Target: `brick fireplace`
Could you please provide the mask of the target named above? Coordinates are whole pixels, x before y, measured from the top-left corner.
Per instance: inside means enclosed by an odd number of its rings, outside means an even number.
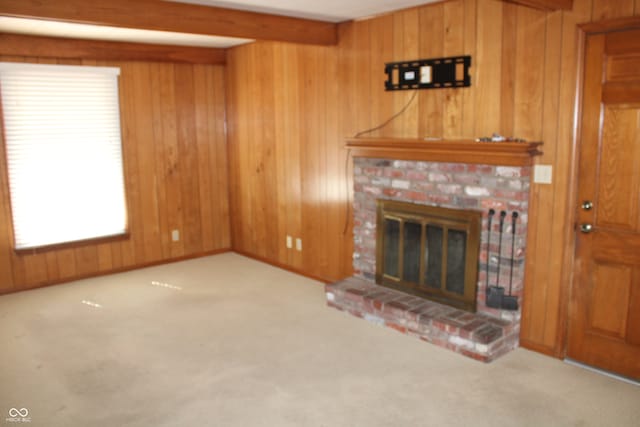
[[[353,257],[354,277],[326,286],[327,305],[476,359],[488,362],[518,346],[520,311],[491,308],[486,305],[487,262],[491,287],[497,284],[507,290],[512,278],[512,293],[520,299],[522,294],[526,247],[526,236],[531,168],[531,156],[537,154],[536,145],[510,144],[499,148],[512,149],[524,155],[517,159],[488,157],[486,152],[473,156],[473,150],[484,150],[481,143],[453,144],[455,149],[466,148],[467,152],[439,155],[432,155],[440,146],[417,141],[415,146],[427,149],[415,156],[411,147],[406,151],[398,150],[396,145],[386,144],[387,149],[354,147],[354,188],[353,213],[354,252]],[[376,264],[376,206],[379,199],[480,212],[482,216],[475,313],[462,310],[375,284]],[[488,209],[498,211],[517,212],[516,234],[512,235],[511,222],[506,220],[503,229],[502,250],[499,254],[499,223],[495,217],[492,225],[491,244],[488,245]],[[513,259],[513,273],[511,274],[512,239],[514,248]],[[478,162],[489,158],[493,164]],[[462,161],[442,161],[459,157]],[[490,144],[491,149],[496,149],[496,144]]]

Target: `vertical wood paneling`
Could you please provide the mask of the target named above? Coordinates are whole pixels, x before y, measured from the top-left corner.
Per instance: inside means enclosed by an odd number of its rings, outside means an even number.
[[[170,234],[173,229],[184,230],[182,203],[189,201],[184,199],[181,190],[181,173],[190,173],[180,161],[180,153],[178,135],[178,121],[176,100],[175,73],[175,64],[160,64],[152,82],[152,92],[156,98],[153,103],[154,109],[154,116],[158,117],[159,123],[154,124],[154,133],[160,131],[162,136],[159,141],[162,141],[158,166],[162,167],[161,179],[164,180],[167,228],[165,234]],[[184,256],[185,250],[184,237],[175,242],[168,238],[170,257]]]
[[[479,67],[477,55],[477,36],[478,26],[477,22],[478,6],[478,0],[466,0],[462,2],[464,10],[464,31],[463,35],[464,39],[464,49],[463,54],[472,56],[472,64],[470,72],[472,88],[478,84],[477,75],[477,71]],[[462,125],[461,133],[457,136],[469,136],[476,135],[475,128],[477,97],[477,91],[473,89],[467,89],[462,91],[462,115],[461,119]]]
[[[412,58],[405,55],[405,44],[408,40],[404,32],[407,27],[404,19],[408,12],[398,12],[390,15],[393,21],[392,27],[393,52],[389,62],[404,60]],[[342,68],[349,67],[353,69],[353,56],[348,54],[355,49],[355,41],[346,37],[339,37],[340,44],[339,55],[339,60]],[[392,121],[388,127],[388,135],[406,136],[409,131],[409,127],[406,119],[412,115],[404,114]],[[400,111],[403,107],[411,98],[412,94],[403,91],[392,94],[393,106],[394,112]],[[354,31],[355,24],[344,24],[338,27],[340,31],[348,26],[352,34]],[[350,86],[341,84],[341,88]],[[347,94],[352,94],[352,91],[346,91]]]
[[[257,244],[265,249],[263,256],[271,258],[277,255],[279,240],[271,238],[270,230],[277,222],[277,201],[279,190],[277,183],[277,164],[275,156],[274,97],[273,89],[276,78],[274,67],[274,57],[273,48],[256,51],[256,64],[264,64],[266,70],[262,77],[263,83],[260,87],[259,94],[260,103],[256,103],[255,115],[262,118],[262,128],[256,139],[255,153],[260,155],[256,157],[260,178],[256,183],[256,193],[264,196],[256,198],[263,201],[259,209],[255,210],[253,221],[258,226],[260,233]]]
[[[501,129],[505,136],[509,136],[514,135],[514,128],[515,104],[516,96],[515,92],[516,72],[518,64],[517,52],[522,57],[522,52],[518,48],[518,22],[517,17],[519,8],[515,4],[509,3],[503,3],[503,16],[504,22],[502,32],[502,67],[501,71],[502,75],[501,96]],[[525,69],[530,64],[520,64],[520,68]]]
[[[477,49],[476,56],[475,85],[476,99],[474,137],[490,135],[494,132],[501,132],[501,112],[502,58],[502,51],[500,47],[502,43],[503,7],[501,2],[489,0],[478,0],[477,23]]]
[[[243,204],[240,197],[241,187],[241,172],[240,174],[241,159],[238,141],[244,141],[246,137],[239,128],[238,120],[247,120],[246,114],[241,117],[234,113],[239,109],[235,99],[240,99],[244,98],[242,81],[242,77],[245,73],[234,72],[235,68],[241,66],[240,56],[236,50],[229,50],[227,56],[227,66],[225,70],[226,78],[225,96],[227,111],[227,143],[228,157],[230,161],[234,159],[233,167],[229,167],[229,214],[231,230],[231,243],[233,248],[243,247],[242,228],[238,219],[242,216],[241,212]],[[235,88],[234,92],[235,96],[231,96],[230,88]]]
[[[371,21],[367,20],[359,23],[354,26],[354,35],[355,47],[351,52],[354,60],[353,64],[356,74],[356,78],[353,83],[353,89],[355,92],[356,105],[359,106],[365,104],[370,106],[372,102],[371,84]],[[372,115],[373,109],[370,107],[366,108],[356,108],[355,114],[356,132],[362,132],[374,127]]]
[[[370,28],[371,33],[370,66],[373,68],[367,73],[372,76],[375,76],[380,68],[380,64],[392,61],[393,55],[393,15],[387,15],[372,21]],[[372,78],[368,81],[370,86],[369,91],[372,97],[372,126],[378,126],[390,118],[394,113],[394,93],[381,90],[383,83],[380,79]],[[374,133],[369,134],[369,136],[387,135],[390,134],[391,126],[387,126]]]
[[[436,58],[444,56],[444,35],[445,31],[444,22],[444,8],[443,4],[435,4],[435,5],[418,9],[420,33],[419,40],[419,58]],[[420,91],[418,95],[418,114],[420,118],[418,122],[418,137],[442,137],[443,133],[443,108],[445,91],[441,90],[433,90],[428,93]]]
[[[5,292],[11,290],[14,284],[13,273],[13,262],[11,255],[12,235],[9,229],[11,222],[9,205],[3,202],[0,207],[0,292]],[[0,196],[5,202],[9,197],[4,190],[5,186],[5,179],[0,177]],[[4,145],[0,139],[0,149],[4,150]],[[3,166],[2,173],[6,170]]]
[[[14,285],[14,268],[11,248],[13,244],[13,234],[11,224],[11,215],[7,165],[6,160],[6,151],[4,137],[4,129],[0,128],[0,225],[0,292],[6,292],[12,289]],[[0,102],[0,113],[2,108]],[[0,123],[0,127],[2,127],[3,123]],[[10,58],[4,58],[6,61]]]
[[[97,246],[98,258],[98,268],[100,272],[106,272],[114,269],[113,256],[112,249],[112,245],[106,243],[104,244],[100,244]],[[57,280],[57,275],[55,275],[50,272],[49,275],[53,280]]]
[[[263,140],[265,127],[269,125],[269,110],[272,106],[265,105],[263,97],[262,85],[252,85],[249,90],[254,102],[251,107],[253,119],[258,126],[251,128],[250,133],[251,140],[248,171],[255,171],[257,179],[250,180],[250,191],[248,197],[251,208],[248,220],[252,230],[249,240],[252,246],[256,248],[260,256],[267,257],[268,253],[266,242],[265,217],[267,204],[269,197],[266,193],[267,186],[265,172],[265,166],[269,165],[270,160],[267,156],[270,141]],[[248,65],[250,69],[261,65],[265,68],[261,78],[265,81],[271,81],[272,66],[271,62],[263,62],[262,50],[254,46],[249,57]]]
[[[256,125],[249,128],[248,136],[250,142],[247,157],[247,172],[255,173],[257,178],[249,180],[249,191],[245,195],[249,208],[246,219],[250,230],[247,241],[262,257],[266,257],[266,248],[264,242],[263,213],[266,195],[258,193],[262,184],[264,167],[261,136],[265,125],[264,116],[260,113],[260,109],[267,109],[262,103],[261,92],[261,85],[248,85],[249,95],[253,102],[250,106],[251,118]],[[260,49],[255,45],[250,48],[247,64],[247,69],[256,69],[260,63],[257,58]],[[263,73],[270,73],[270,64],[262,63]],[[260,79],[265,77],[261,74]]]
[[[46,280],[47,276],[47,271],[46,258],[44,254],[31,254],[21,256],[24,268],[25,281],[30,284],[36,284]]]
[[[394,35],[399,34],[403,39],[401,43],[394,41],[400,47],[400,51],[394,50],[394,61],[406,61],[419,58],[419,45],[420,35],[419,16],[418,9],[410,9],[399,13],[401,20],[398,24],[394,19],[394,25],[399,25],[399,31],[394,31]],[[402,132],[399,136],[408,137],[417,137],[418,133],[419,101],[417,97],[412,101],[410,100],[414,97],[413,91],[401,91],[395,93],[393,97],[399,99],[395,104],[395,112],[401,111],[407,105],[406,113],[395,119],[402,123]],[[360,50],[360,45],[355,47]]]
[[[131,130],[135,136],[133,140],[136,151],[135,159],[137,163],[130,165],[136,168],[139,176],[139,187],[144,190],[139,192],[137,205],[143,207],[139,216],[140,220],[137,225],[142,228],[142,239],[136,244],[136,262],[153,261],[162,259],[162,248],[158,243],[160,231],[158,202],[156,191],[148,191],[148,189],[156,189],[155,165],[147,160],[156,157],[154,139],[153,116],[147,113],[151,108],[152,100],[150,83],[151,77],[149,63],[132,63],[131,100],[136,103],[131,105],[132,109],[128,112],[132,121]]]
[[[560,68],[560,51],[562,43],[561,24],[562,14],[558,12],[549,17],[545,39],[544,77],[545,83],[543,97],[544,123],[555,123],[558,114],[559,104],[560,82],[559,78]],[[551,241],[554,230],[546,225],[552,222],[557,209],[541,209],[540,207],[553,202],[554,191],[551,187],[534,185],[530,199],[530,208],[536,211],[537,215],[531,218],[529,224],[528,253],[536,254],[547,249],[547,242]],[[526,308],[523,323],[527,328],[525,333],[536,336],[544,342],[544,330],[545,324],[557,323],[556,312],[547,313],[543,322],[529,323],[531,308],[539,307],[544,311],[548,303],[549,295],[544,288],[544,292],[529,293],[526,302]],[[527,259],[527,269],[529,283],[548,282],[551,271],[547,268],[542,268],[543,263],[552,263],[553,257],[546,257],[535,262],[535,258],[532,256]],[[557,126],[547,125],[542,128],[544,141],[557,141]],[[551,164],[556,161],[555,150],[546,150],[539,162],[545,164]]]
[[[75,275],[85,276],[98,271],[98,253],[95,245],[89,245],[74,249],[76,264]],[[40,283],[42,282],[37,282],[27,279],[28,283]],[[28,258],[30,257],[25,257],[25,262]]]
[[[208,172],[211,157],[217,155],[209,143],[209,115],[213,114],[208,107],[208,97],[214,93],[214,88],[209,85],[207,67],[195,65],[193,69],[193,88],[202,88],[202,90],[193,90],[194,106],[203,106],[203,108],[194,108],[194,118],[195,124],[194,129],[195,137],[193,142],[197,149],[197,165],[198,197],[200,201],[199,214],[196,219],[199,224],[201,239],[202,251],[210,251],[214,246],[214,234],[213,229],[211,195],[215,187],[212,186],[212,174]]]
[[[544,112],[543,135],[545,146],[543,158],[538,162],[552,165],[554,169],[553,185],[532,185],[530,212],[536,212],[535,216],[530,213],[529,236],[541,236],[530,240],[531,245],[528,249],[522,322],[521,329],[521,342],[526,346],[561,356],[564,348],[564,327],[566,316],[565,298],[568,291],[571,273],[562,269],[564,262],[572,256],[572,225],[569,221],[574,208],[573,201],[568,200],[572,175],[571,164],[573,153],[572,147],[574,106],[578,68],[576,24],[590,21],[592,5],[590,0],[575,0],[573,12],[556,13],[549,15],[547,23],[546,62],[544,93]]]
[[[275,239],[279,244],[279,254],[278,261],[291,265],[301,266],[301,259],[296,254],[286,247],[286,235],[293,237],[300,234],[300,211],[299,198],[293,194],[299,194],[300,178],[299,154],[293,151],[293,147],[298,147],[299,129],[298,108],[292,110],[289,105],[299,105],[299,100],[297,96],[298,76],[292,69],[291,65],[296,64],[296,48],[288,45],[278,44],[274,53],[276,58],[281,58],[275,61],[275,74],[292,83],[279,88],[276,93],[274,112],[275,116],[276,134],[275,138],[277,163],[278,163],[277,180],[279,184],[278,211],[278,231]],[[290,202],[295,199],[297,203]]]
[[[337,76],[338,80],[338,87],[342,88],[353,87],[358,76],[357,75],[355,65],[355,57],[352,52],[355,48],[355,23],[346,23],[338,27],[340,43],[341,48],[337,51],[337,60],[340,65]],[[357,131],[356,124],[356,111],[358,107],[356,99],[356,93],[352,90],[340,91],[340,96],[344,102],[336,103],[340,114],[340,121],[339,126],[342,136],[354,136]],[[394,31],[394,49],[396,49],[396,40],[402,40],[402,38],[395,35],[398,27],[395,23],[399,14],[394,14],[394,23],[393,27]],[[391,124],[391,131],[395,134],[401,131],[397,120]]]
[[[326,246],[326,239],[317,240],[318,231],[326,229],[326,216],[321,214],[318,208],[323,202],[321,177],[326,170],[326,163],[323,155],[325,150],[323,146],[325,130],[324,96],[318,83],[324,79],[322,72],[322,56],[314,49],[305,49],[298,52],[298,66],[303,78],[301,89],[302,97],[301,111],[305,111],[305,133],[298,136],[301,140],[300,150],[302,205],[302,228],[301,233],[298,237],[302,238],[303,249],[302,254],[302,264],[304,268],[311,272],[321,265],[324,254],[321,249]]]
[[[182,230],[183,234],[185,253],[198,253],[203,251],[201,219],[198,165],[199,147],[197,143],[195,90],[193,70],[193,65],[183,64],[175,64],[175,85],[178,145],[179,155],[181,160],[180,189],[181,196],[183,201],[189,200],[193,202],[182,204],[183,226]]]
[[[514,121],[513,130],[515,135],[530,140],[540,140],[542,136],[542,105],[545,64],[545,52],[546,18],[545,13],[531,8],[519,7],[516,13],[517,17],[517,47],[514,53],[516,60],[514,102]]]
[[[352,214],[353,164],[349,153],[340,142],[347,136],[353,136],[356,130],[354,125],[355,121],[356,99],[354,91],[343,90],[343,88],[352,87],[356,77],[354,64],[354,57],[351,53],[355,47],[354,31],[355,23],[346,23],[338,27],[338,31],[340,43],[335,64],[338,78],[333,93],[344,101],[338,103],[336,110],[338,115],[333,136],[333,150],[334,156],[331,162],[334,168],[334,172],[330,177],[334,184],[333,188],[335,192],[329,195],[334,214],[337,218],[332,231],[336,242],[341,252],[336,266],[337,272],[335,279],[348,275],[352,271],[350,258],[353,251],[353,238],[352,234],[353,218]],[[398,26],[396,24],[398,14],[393,14],[393,48],[395,52],[397,42],[403,38],[396,35]],[[390,124],[390,132],[397,134],[402,132],[402,124],[397,120]],[[332,102],[333,96],[327,100],[327,108],[332,108]]]
[[[228,105],[232,123],[230,135],[230,164],[233,180],[232,211],[244,213],[233,219],[234,249],[329,280],[343,277],[350,267],[345,261],[345,247],[350,247],[344,232],[346,188],[344,167],[346,152],[343,148],[343,135],[338,129],[355,129],[354,123],[341,127],[338,84],[332,75],[341,80],[354,82],[354,100],[360,94],[369,94],[371,88],[348,73],[340,74],[335,49],[275,43],[257,43],[232,50],[228,58]],[[370,124],[381,111],[352,109],[342,107],[358,124]],[[286,235],[302,239],[302,251],[285,248]],[[260,79],[244,79],[234,70],[253,69],[257,66]],[[357,69],[365,75],[371,75],[369,52],[361,57],[364,64]],[[369,46],[373,37],[368,27],[356,36]],[[244,215],[248,207],[260,215]]]
[[[383,92],[384,62],[464,54],[473,55],[472,87],[460,90],[422,91],[406,112],[374,135],[409,136],[479,137],[496,132],[531,139],[544,139],[544,156],[538,161],[554,166],[554,183],[531,186],[530,224],[522,331],[524,344],[560,355],[563,330],[563,298],[569,277],[560,267],[570,253],[570,188],[576,70],[578,66],[576,31],[577,23],[640,14],[639,0],[574,0],[574,11],[546,13],[493,0],[455,0],[341,25],[338,47],[320,47],[278,43],[257,43],[230,49],[226,82],[222,67],[145,63],[110,63],[122,67],[121,84],[123,139],[131,236],[129,240],[21,256],[12,252],[7,179],[0,175],[0,292],[183,256],[228,247],[233,234],[234,248],[332,281],[351,273],[351,236],[343,230],[348,213],[350,173],[343,138],[377,125],[403,108],[412,97],[412,91]],[[303,238],[303,252],[285,248],[285,235]],[[227,160],[224,130],[225,94],[229,115],[229,164]],[[181,231],[181,241],[172,242],[169,235],[174,228]],[[234,215],[230,234],[229,214]],[[1,58],[20,61],[24,58]]]
[[[49,252],[50,253],[46,253],[47,273],[47,278],[54,281],[59,279],[59,274],[57,258],[57,254]]]
[[[214,67],[202,66],[207,69],[209,90],[205,90],[208,95],[205,105],[207,106],[208,114],[207,134],[208,138],[207,144],[211,151],[209,168],[201,171],[201,175],[213,174],[213,182],[209,196],[209,202],[212,206],[212,216],[210,220],[213,224],[213,246],[205,251],[231,247],[229,201],[228,158],[226,138],[226,109],[225,86],[225,71],[223,67]]]
[[[345,160],[348,160],[346,150],[341,142],[343,135],[340,123],[345,118],[340,115],[339,109],[334,106],[334,99],[338,99],[342,93],[338,82],[326,86],[326,94],[325,101],[327,137],[327,164],[325,204],[318,207],[321,212],[326,209],[327,223],[327,228],[321,231],[321,237],[326,233],[329,237],[325,248],[327,265],[325,270],[331,278],[337,278],[345,276],[351,272],[351,264],[353,249],[353,242],[352,237],[345,225],[348,214],[347,204],[350,200],[347,196],[346,185],[351,181],[344,176],[350,176],[351,169]],[[338,75],[341,68],[338,56],[329,48],[322,48],[326,66],[326,75]],[[326,273],[318,269],[316,276],[322,276]]]
[[[552,315],[546,318],[539,308],[532,310],[536,315],[537,322],[545,317],[544,340],[540,340],[552,354],[563,357],[565,348],[567,304],[572,274],[572,270],[563,270],[561,266],[569,264],[564,261],[571,260],[574,252],[572,213],[576,207],[570,191],[573,180],[572,157],[574,153],[574,146],[568,142],[574,139],[573,117],[576,112],[575,105],[576,85],[561,84],[564,82],[577,80],[580,58],[575,48],[579,40],[575,28],[579,24],[589,21],[589,11],[591,7],[591,0],[582,0],[574,3],[573,13],[563,13],[561,25],[561,67],[559,79],[559,107],[557,123],[558,129],[554,147],[555,155],[555,194],[553,200],[554,219],[551,225],[554,242],[551,248],[550,280],[546,283],[547,293],[547,312]],[[545,251],[542,247],[539,254]]]
[[[123,144],[122,149],[128,213],[128,225],[130,230],[144,230],[144,226],[140,203],[140,177],[137,172],[138,158],[138,152],[136,142],[138,138],[138,130],[135,125],[135,117],[138,106],[134,97],[135,76],[134,72],[135,64],[130,63],[119,64],[121,69],[120,84],[121,122],[123,140],[133,141],[131,144]],[[142,235],[137,233],[132,233],[129,239],[118,243],[122,257],[122,267],[137,265],[136,255],[142,257],[144,249]],[[75,263],[78,264],[78,258]]]
[[[290,121],[294,128],[282,128],[279,133],[287,133],[291,129],[293,133],[290,140],[290,144],[287,148],[288,156],[287,166],[289,173],[287,177],[290,199],[285,201],[289,209],[287,224],[288,234],[294,238],[302,238],[303,226],[302,209],[304,194],[302,188],[302,144],[307,144],[306,113],[301,106],[305,95],[300,89],[304,79],[297,67],[298,62],[297,58],[300,51],[306,47],[288,47],[285,51],[287,57],[280,59],[287,64],[287,74],[292,86],[287,90],[287,109],[294,105],[295,111],[290,112]],[[289,249],[289,257],[292,267],[303,269],[303,258],[300,252]]]
[[[288,95],[287,86],[283,86],[274,91],[274,155],[276,163],[276,181],[278,185],[276,224],[272,225],[278,229],[273,233],[277,237],[273,240],[277,245],[277,255],[274,259],[283,264],[289,264],[293,261],[289,259],[289,252],[286,246],[286,239],[282,236],[291,235],[292,231],[289,225],[289,208],[287,202],[289,191],[289,181],[295,179],[291,176],[292,172],[290,166],[291,161],[287,155],[287,151],[294,134],[290,116],[286,109]],[[274,75],[288,80],[291,74],[287,66],[288,53],[291,48],[282,44],[276,44],[274,48],[274,57],[283,59],[279,61],[274,61]],[[284,129],[290,129],[289,133]]]
[[[230,243],[227,167],[225,128],[224,68],[216,66],[140,62],[75,61],[21,57],[2,57],[1,60],[121,67],[120,95],[123,148],[130,237],[126,240],[87,245],[33,254],[17,254],[13,251],[8,189],[4,163],[0,179],[0,293],[141,265],[228,248]],[[181,230],[180,242],[171,242],[170,235],[172,229]],[[4,155],[4,146],[0,139],[0,148]]]
[[[635,2],[634,0],[593,0],[593,3],[591,21],[597,21],[607,19],[611,19],[631,16],[634,14]]]
[[[286,73],[273,81],[272,92],[288,94],[276,96],[275,120],[278,124],[276,162],[300,171],[291,175],[291,182],[278,200],[278,216],[287,211],[286,229],[291,229],[292,218],[302,212],[303,219],[304,263],[295,262],[296,251],[288,251],[284,264],[334,280],[349,273],[351,250],[325,258],[320,254],[349,247],[350,240],[341,235],[344,222],[325,219],[327,208],[346,216],[349,200],[350,168],[338,165],[346,160],[341,148],[344,138],[379,124],[404,107],[412,96],[412,91],[384,92],[384,62],[409,60],[424,57],[468,54],[472,56],[472,87],[460,90],[422,91],[412,105],[384,129],[371,135],[410,137],[430,135],[473,138],[497,133],[544,141],[544,155],[538,162],[552,165],[554,182],[550,185],[531,184],[530,221],[521,342],[532,348],[558,355],[562,352],[564,294],[567,290],[570,273],[561,268],[572,252],[571,213],[574,207],[568,200],[571,180],[574,105],[578,64],[576,24],[599,19],[638,14],[638,0],[611,2],[600,0],[574,0],[574,11],[548,13],[495,0],[454,0],[445,3],[410,9],[367,20],[343,24],[339,28],[339,45],[326,56],[337,61],[337,85],[331,86],[328,78],[306,86],[301,82],[310,68],[326,69],[317,62],[323,57],[313,46],[277,47],[274,64]],[[235,191],[245,193],[257,177],[246,163],[254,151],[256,118],[261,110],[250,93],[253,80],[245,78],[248,69],[259,78],[265,71],[260,64],[247,62],[254,47],[244,46],[231,49],[229,67],[232,119],[249,128],[237,132],[230,167],[239,184]],[[234,236],[252,236],[254,224],[238,219],[234,224]],[[250,199],[232,196],[234,210],[243,211],[256,202]],[[270,229],[270,238],[283,241],[282,225]],[[261,249],[242,243],[241,250],[257,255],[262,254]],[[317,226],[309,226],[314,221],[327,229],[318,242]],[[336,134],[329,133],[328,125],[338,121]],[[283,263],[282,248],[273,261]],[[326,258],[330,274],[321,275]],[[339,263],[347,267],[335,270],[330,267]],[[341,236],[327,246],[331,235]],[[330,111],[340,112],[333,121]],[[314,85],[324,87],[321,96]],[[259,49],[272,49],[266,42]],[[326,96],[332,87],[336,96]],[[279,173],[276,180],[281,180],[287,174]]]
[[[59,279],[64,279],[62,280],[70,279],[77,276],[76,261],[75,253],[74,249],[64,249],[62,250],[56,251],[58,262]],[[26,281],[16,281],[16,285],[19,287],[29,285]]]
[[[160,91],[163,86],[161,82],[160,70],[156,70],[150,77],[149,81],[151,96],[151,104],[148,113],[152,120],[151,127],[154,150],[153,164],[155,177],[154,184],[156,189],[155,193],[155,197],[157,201],[158,207],[167,205],[170,185],[172,182],[170,175],[173,169],[170,163],[166,148],[167,142],[165,135],[165,131],[169,128],[170,122],[164,120],[160,104],[161,100],[165,99],[166,95],[163,96]],[[161,254],[164,259],[168,258],[172,256],[172,246],[170,232],[172,225],[169,221],[169,214],[168,209],[162,209],[158,208],[158,227],[160,231],[159,241],[160,243]],[[121,264],[121,254],[118,255]]]
[[[465,28],[464,24],[465,10],[463,2],[448,2],[443,4],[444,12],[444,56],[457,56],[467,54],[464,47],[465,35]],[[464,90],[447,89],[443,91],[444,98],[442,106],[443,112],[443,131],[441,136],[447,139],[454,139],[460,137],[462,133],[463,113],[462,115]]]

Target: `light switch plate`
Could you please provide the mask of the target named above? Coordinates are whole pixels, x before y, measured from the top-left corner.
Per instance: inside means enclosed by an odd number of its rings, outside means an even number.
[[[543,184],[552,184],[552,165],[534,165],[534,183]]]

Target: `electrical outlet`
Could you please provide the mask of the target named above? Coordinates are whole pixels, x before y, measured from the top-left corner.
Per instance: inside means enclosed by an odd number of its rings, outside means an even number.
[[[296,250],[298,251],[302,251],[302,240],[300,238],[296,238]]]
[[[534,165],[534,183],[545,184],[552,184],[552,165]]]
[[[180,233],[178,229],[174,229],[173,231],[172,229],[171,237],[173,242],[176,242],[180,240]]]
[[[289,249],[291,249],[293,245],[292,242],[292,237],[288,235],[286,237],[286,247]]]

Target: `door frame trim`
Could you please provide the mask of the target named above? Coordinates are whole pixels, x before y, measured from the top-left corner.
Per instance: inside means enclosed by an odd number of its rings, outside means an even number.
[[[640,27],[640,16],[633,16],[635,17],[630,17],[611,19],[579,24],[578,27],[579,31],[585,35],[628,30]]]
[[[576,207],[578,202],[578,185],[579,151],[580,147],[584,73],[584,66],[587,36],[592,35],[640,28],[640,16],[597,21],[577,25],[578,36],[577,41],[577,57],[576,94],[574,104],[573,137],[570,164],[570,174],[569,189],[567,195],[568,208],[567,228],[566,244],[564,254],[562,280],[566,285],[561,287],[559,314],[561,332],[558,336],[556,344],[556,356],[562,359],[566,358],[569,331],[568,324],[572,291],[574,287],[575,255],[577,241],[576,222]]]

